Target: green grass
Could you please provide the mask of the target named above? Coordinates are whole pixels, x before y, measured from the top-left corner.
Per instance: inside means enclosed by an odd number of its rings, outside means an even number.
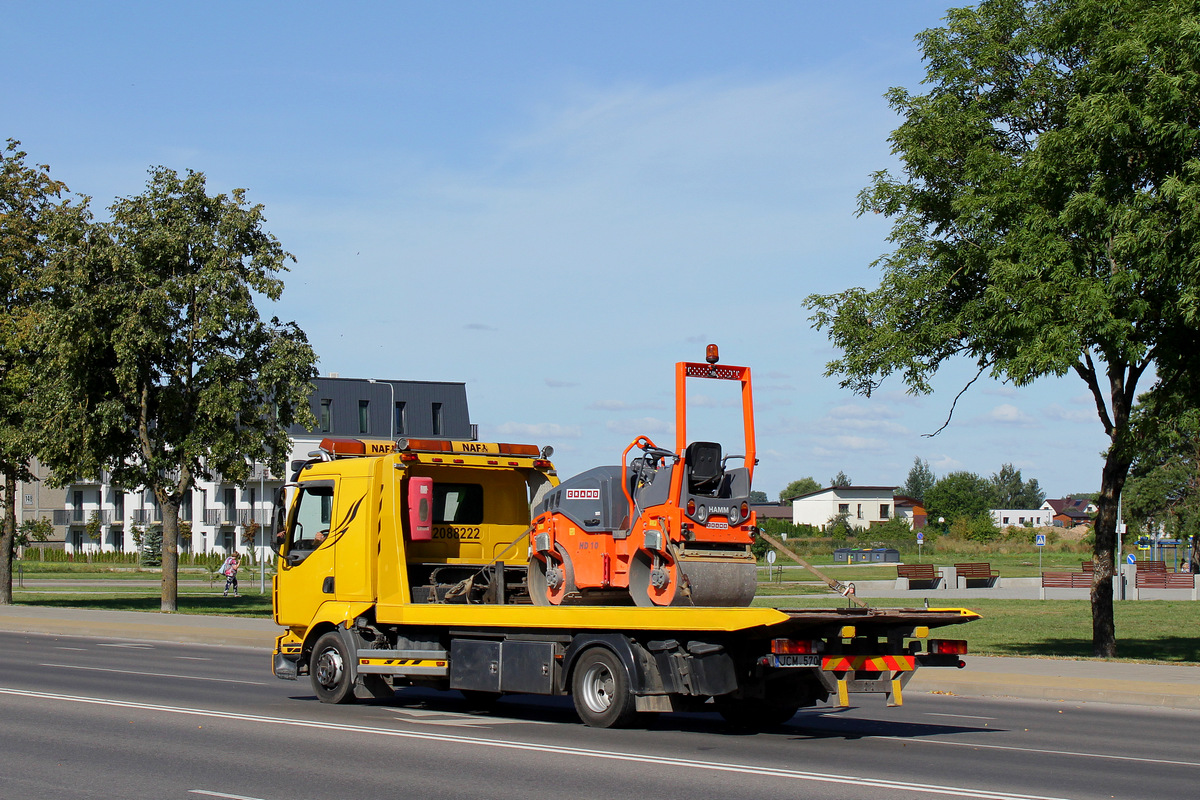
[[[156,591],[145,591],[116,594],[100,593],[57,594],[51,595],[14,591],[14,604],[58,608],[80,608],[99,610],[158,612],[161,607],[161,595]],[[207,590],[203,592],[180,591],[177,604],[178,613],[185,614],[270,618],[272,613],[270,592],[258,596],[256,584],[252,593],[243,592],[240,597],[222,597],[219,593],[215,594]]]

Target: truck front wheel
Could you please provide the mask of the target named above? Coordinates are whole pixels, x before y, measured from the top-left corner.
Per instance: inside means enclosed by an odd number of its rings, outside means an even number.
[[[574,705],[581,720],[588,726],[604,728],[621,727],[628,725],[636,712],[635,703],[628,674],[620,659],[608,649],[601,647],[593,647],[582,654],[574,669],[572,684],[572,692]]]
[[[351,675],[351,656],[341,636],[335,631],[321,635],[312,651],[309,670],[315,694],[321,702],[334,704],[351,703],[355,700]]]

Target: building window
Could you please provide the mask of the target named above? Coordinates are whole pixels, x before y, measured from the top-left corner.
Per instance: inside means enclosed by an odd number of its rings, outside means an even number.
[[[72,522],[84,522],[83,501],[84,494],[82,491],[75,491],[73,494],[73,505]]]
[[[114,522],[123,522],[125,515],[125,496],[123,491],[117,491],[114,495],[113,501],[114,507]]]
[[[889,519],[890,513],[890,508],[888,504],[880,504],[880,519],[885,520]]]
[[[432,403],[432,414],[433,436],[443,436],[443,403]]]
[[[849,503],[842,503],[838,505],[838,514],[849,514]]]
[[[359,434],[365,434],[369,433],[369,400],[359,400],[358,405],[358,416]]]
[[[319,422],[321,432],[331,432],[331,413],[332,399],[322,399],[320,407],[320,417]]]
[[[863,514],[862,505],[861,503],[857,505],[857,519],[863,519]]]
[[[395,404],[394,415],[395,413],[394,430],[397,435],[404,435],[406,432],[406,403],[398,400]]]
[[[183,521],[191,522],[193,519],[193,506],[192,493],[189,491],[184,494],[180,505],[179,514],[179,518]]]
[[[236,490],[233,488],[226,488],[224,491],[224,521],[228,523],[234,522],[236,518],[235,514],[236,506]]]

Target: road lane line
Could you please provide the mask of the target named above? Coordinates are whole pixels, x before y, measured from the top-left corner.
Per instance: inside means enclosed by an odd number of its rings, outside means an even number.
[[[96,671],[155,677],[231,683],[249,685],[264,686],[269,684],[260,682],[231,679],[184,675],[133,671],[124,669],[104,668],[88,666],[42,663],[42,667]]]
[[[989,720],[994,720],[999,719],[994,717],[970,715],[958,714],[937,713],[931,712],[925,712],[925,715],[929,716],[944,717],[968,719]]]
[[[227,722],[237,721],[408,739],[610,761],[645,764],[698,771],[742,774],[799,781],[907,791],[921,794],[973,798],[980,800],[1068,800],[1064,798],[854,776],[821,773],[774,767],[697,760],[516,741],[499,740],[432,732],[373,728],[349,724],[288,718],[279,718],[198,708],[179,707],[23,690],[0,687],[0,694],[21,697],[219,719]]]
[[[955,741],[954,742],[932,739],[919,739],[891,736],[871,736],[870,738],[883,739],[911,744],[941,745],[946,746],[1009,751],[1045,755],[1070,756],[1097,759],[1177,766],[1200,767],[1200,761],[1183,761],[1155,758],[1075,751],[1052,750],[1034,747],[1023,747],[988,744],[979,744]]]
[[[262,798],[258,798],[199,789],[191,789],[187,793],[220,798],[224,798],[227,800],[263,800]]]

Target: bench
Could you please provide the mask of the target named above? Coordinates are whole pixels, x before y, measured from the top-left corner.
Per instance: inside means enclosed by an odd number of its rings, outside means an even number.
[[[1043,572],[1041,578],[1041,588],[1091,588],[1093,580],[1092,573],[1082,572]]]
[[[936,588],[941,581],[941,577],[936,567],[932,564],[897,564],[897,579],[907,579],[909,583],[909,588]],[[918,587],[914,584],[923,584]]]
[[[1164,561],[1137,560],[1134,563],[1139,575],[1145,572],[1154,573],[1167,573],[1166,566]]]
[[[954,565],[957,576],[964,581],[964,585],[969,588],[972,582],[981,582],[988,587],[994,586],[999,576],[998,571],[992,569],[989,562],[972,562],[970,563],[959,563]]]
[[[1190,573],[1186,573],[1159,571],[1151,571],[1143,572],[1139,570],[1136,576],[1136,588],[1183,589],[1195,589],[1195,576]]]

